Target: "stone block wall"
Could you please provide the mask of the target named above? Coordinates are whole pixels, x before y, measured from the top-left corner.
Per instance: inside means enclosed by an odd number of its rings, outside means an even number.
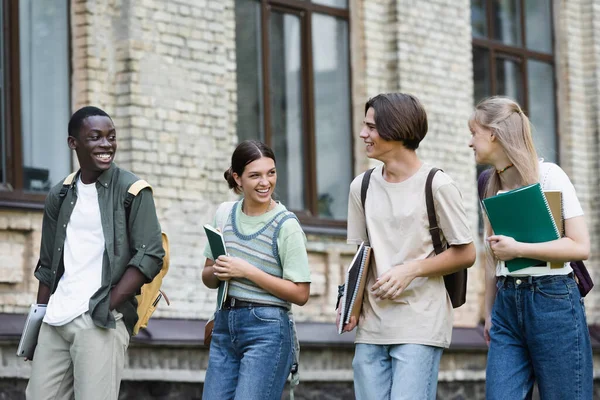
[[[23,312],[28,309],[30,304],[35,301],[35,293],[37,293],[38,282],[33,276],[33,271],[39,256],[39,245],[41,237],[41,212],[33,213],[29,212],[0,210],[0,312],[6,313]]]

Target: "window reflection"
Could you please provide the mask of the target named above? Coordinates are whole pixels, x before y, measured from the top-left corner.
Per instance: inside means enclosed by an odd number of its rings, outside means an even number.
[[[237,65],[242,67],[236,69],[237,95],[237,134],[240,141],[254,139],[265,140],[263,123],[264,103],[262,92],[262,50],[260,40],[261,35],[260,12],[260,3],[255,1],[235,1],[236,38],[249,38],[236,45],[236,55]]]
[[[23,173],[24,191],[47,191],[70,172],[70,150],[65,144],[67,136],[66,129],[70,114],[69,71],[69,29],[67,0],[40,1],[30,0],[19,0],[19,21],[21,108]]]
[[[486,6],[486,0],[471,0],[471,17],[472,33],[473,37],[478,37],[483,38],[487,37],[487,29]]]
[[[344,9],[348,7],[348,0],[312,0],[313,3],[332,7],[340,8],[344,8]]]
[[[531,50],[547,53],[552,53],[552,41],[551,0],[525,0],[526,34],[527,47]]]
[[[5,70],[4,61],[5,46],[4,29],[3,23],[4,19],[4,10],[3,12],[4,2],[0,2],[0,190],[7,183],[6,172],[6,166],[5,149],[6,137],[4,112],[5,108],[5,99],[6,93],[4,83]]]
[[[277,193],[286,206],[291,209],[298,210],[304,210],[304,174],[303,163],[304,157],[303,128],[301,58],[300,19],[295,15],[271,12],[269,29],[270,57],[270,86],[272,142],[272,147],[277,157],[278,183]]]
[[[473,47],[473,56],[474,94],[474,100],[475,104],[492,94],[491,89],[489,50],[479,47]]]
[[[556,112],[554,82],[554,70],[553,66],[547,63],[537,61],[529,60],[527,65],[529,81],[529,117],[534,127],[533,136],[535,145],[539,156],[549,161],[554,162],[558,161],[557,153],[556,126]]]
[[[349,185],[352,179],[352,169],[351,158],[347,156],[352,153],[351,141],[349,75],[348,30],[347,23],[334,17],[313,13],[313,31],[312,38],[313,46],[316,137],[318,209],[320,217],[344,220],[347,216],[347,204]]]
[[[494,0],[492,3],[492,7],[494,34],[494,39],[499,40],[505,44],[509,45],[522,46],[522,41],[520,13],[520,0]]]
[[[519,104],[523,104],[523,88],[522,79],[521,64],[513,59],[497,58],[496,63],[496,94],[510,97],[516,100]]]

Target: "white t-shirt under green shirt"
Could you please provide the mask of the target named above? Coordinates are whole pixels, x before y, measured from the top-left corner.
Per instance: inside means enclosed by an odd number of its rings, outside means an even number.
[[[348,244],[358,244],[370,241],[373,253],[363,306],[356,334],[356,343],[381,344],[400,344],[409,343],[445,347],[450,345],[453,320],[453,309],[445,288],[443,277],[420,277],[413,280],[396,300],[379,300],[369,290],[377,278],[392,268],[401,268],[404,262],[424,259],[435,255],[429,228],[425,196],[425,184],[431,165],[424,163],[414,175],[400,183],[391,183],[384,180],[381,166],[377,167],[372,173],[366,201],[366,221],[361,202],[361,186],[363,173],[354,179],[350,187],[348,218]],[[452,245],[464,245],[473,241],[459,189],[449,176],[440,171],[434,176],[432,188],[437,219],[442,232],[442,242]]]
[[[280,229],[277,240],[278,249],[283,270],[283,279],[298,283],[305,282],[311,282],[310,271],[308,264],[308,258],[306,248],[306,237],[298,221],[294,218],[290,218],[285,221]],[[236,219],[238,224],[237,228],[243,235],[250,235],[258,231],[273,219],[279,213],[288,209],[282,204],[278,202],[273,209],[259,216],[248,216],[241,211],[241,207],[237,207],[236,214]],[[237,202],[225,202],[220,205],[217,210],[213,222],[214,227],[222,230],[228,218],[233,206]],[[204,251],[204,256],[210,259],[213,259],[208,241]]]

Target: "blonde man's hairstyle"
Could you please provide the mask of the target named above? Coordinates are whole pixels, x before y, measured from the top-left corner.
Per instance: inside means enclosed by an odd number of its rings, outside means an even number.
[[[520,179],[519,185],[523,186],[533,184],[539,181],[539,163],[531,132],[531,125],[529,119],[524,113],[518,103],[508,97],[495,96],[484,99],[477,105],[468,122],[471,129],[476,125],[489,129],[496,138],[514,167],[518,172]],[[494,171],[490,175],[484,194],[484,198],[495,195],[501,187],[499,175]]]

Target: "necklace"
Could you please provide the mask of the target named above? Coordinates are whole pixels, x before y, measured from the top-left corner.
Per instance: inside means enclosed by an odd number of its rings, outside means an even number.
[[[496,170],[497,174],[501,174],[511,167],[515,166],[512,164],[510,164],[501,170]]]

